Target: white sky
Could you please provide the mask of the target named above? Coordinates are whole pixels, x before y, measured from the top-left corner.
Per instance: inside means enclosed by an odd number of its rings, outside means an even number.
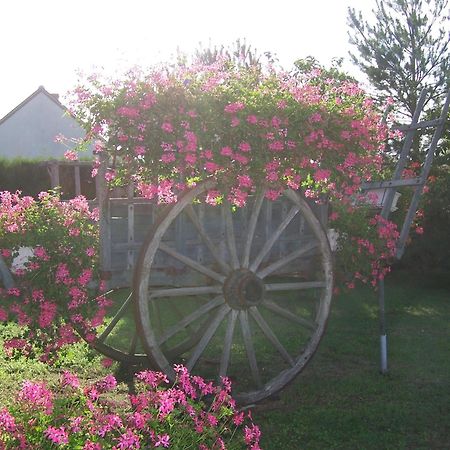
[[[126,0],[3,0],[0,4],[0,119],[42,84],[49,92],[63,95],[75,84],[77,68],[89,73],[96,65],[110,71],[134,65],[147,65],[167,59],[176,52],[177,47],[188,52],[197,47],[199,43],[230,44],[240,37],[261,53],[267,51],[277,54],[283,66],[290,67],[296,59],[312,55],[325,65],[334,57],[345,57],[348,61],[347,6],[353,6],[369,14],[376,0],[225,0],[218,2],[211,0]],[[356,70],[348,63],[344,66],[357,76]]]

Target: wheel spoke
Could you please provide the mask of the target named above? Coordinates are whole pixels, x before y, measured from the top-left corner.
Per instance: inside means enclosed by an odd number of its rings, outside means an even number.
[[[271,238],[267,241],[251,265],[250,268],[251,271],[256,272],[259,266],[265,257],[270,251],[275,243],[286,228],[300,210],[299,206],[293,205],[284,220],[280,224],[273,234]]]
[[[258,388],[262,387],[262,383],[257,363],[256,356],[252,340],[250,326],[248,318],[248,314],[246,310],[244,310],[239,312],[239,317],[241,328],[243,338],[249,364],[253,379]]]
[[[267,338],[288,364],[289,364],[292,368],[295,364],[292,358],[276,336],[273,332],[256,307],[249,308],[250,313]]]
[[[135,331],[133,335],[133,336],[128,353],[130,355],[135,355],[136,353],[137,344],[138,340],[138,335],[136,331]]]
[[[166,342],[170,338],[176,334],[183,330],[189,325],[198,319],[203,315],[220,305],[225,301],[221,295],[216,297],[207,303],[206,303],[191,313],[186,316],[181,320],[167,329],[159,338],[158,343],[160,345]]]
[[[293,252],[276,261],[258,272],[257,271],[257,276],[262,279],[285,266],[289,263],[298,258],[310,252],[318,247],[318,243],[314,242],[308,244],[304,247]]]
[[[312,321],[302,318],[288,310],[269,300],[265,300],[263,303],[263,306],[275,313],[289,320],[298,324],[311,330],[316,330],[316,324]]]
[[[178,252],[165,244],[162,241],[159,246],[161,250],[195,270],[215,280],[223,283],[225,281],[225,277],[210,269],[204,266],[192,259]]]
[[[232,310],[230,315],[229,315],[226,332],[225,336],[224,345],[221,357],[219,373],[219,377],[225,377],[227,373],[230,357],[232,343],[235,326],[236,320],[238,314],[236,310]]]
[[[111,321],[102,333],[98,336],[97,340],[103,343],[108,336],[117,324],[119,320],[123,317],[126,311],[126,309],[131,301],[132,297],[132,293],[130,293],[125,301],[121,306]]]
[[[216,315],[210,323],[208,327],[200,340],[194,349],[192,354],[185,365],[190,372],[194,366],[205,349],[221,323],[226,315],[229,313],[230,309],[228,305],[223,305],[219,310]]]
[[[159,289],[150,291],[149,300],[156,298],[167,297],[176,297],[193,296],[205,294],[218,294],[222,292],[222,285],[216,285],[214,286],[188,287],[178,288]]]
[[[255,199],[253,206],[250,220],[249,224],[248,233],[246,239],[244,251],[242,263],[242,268],[248,268],[251,248],[255,232],[258,219],[260,213],[264,198],[265,191],[261,190],[257,195]]]
[[[230,256],[231,264],[233,269],[239,268],[239,262],[237,254],[236,243],[233,222],[231,207],[228,202],[224,204],[225,212],[225,216],[226,234],[227,246]]]
[[[175,302],[175,305],[174,302],[170,302],[170,309],[172,313],[172,310],[174,314],[178,319],[179,320],[183,320],[184,317],[182,311],[181,313],[180,309]],[[188,323],[185,327],[189,335],[194,335],[197,331],[195,327],[192,323]]]
[[[309,281],[307,282],[302,282],[280,283],[266,284],[265,287],[266,291],[271,291],[273,292],[280,291],[303,290],[317,288],[326,288],[326,281]]]
[[[193,224],[194,225],[203,241],[218,264],[221,266],[225,273],[228,273],[231,269],[227,263],[221,256],[218,250],[206,232],[198,217],[193,208],[190,204],[186,209],[187,214]]]

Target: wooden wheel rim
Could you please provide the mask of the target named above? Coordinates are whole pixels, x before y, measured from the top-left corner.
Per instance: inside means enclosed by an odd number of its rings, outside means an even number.
[[[168,228],[179,214],[199,196],[214,188],[216,184],[213,180],[207,180],[188,191],[173,205],[166,210],[149,234],[142,247],[133,280],[134,303],[136,310],[136,320],[143,346],[147,352],[151,362],[174,380],[175,376],[171,363],[159,345],[158,340],[151,326],[148,295],[149,278],[156,252],[161,247],[161,240]],[[321,267],[324,280],[316,318],[317,327],[312,334],[303,352],[294,359],[292,366],[287,370],[283,370],[269,381],[256,389],[246,392],[236,393],[235,398],[242,404],[246,404],[259,401],[277,392],[293,379],[306,365],[312,357],[318,346],[325,329],[331,303],[333,280],[333,269],[331,252],[326,234],[307,202],[296,192],[290,190],[285,192],[286,197],[301,211],[317,240],[321,259]],[[238,314],[223,302],[215,319],[218,323],[223,322],[230,312],[230,321],[236,321]],[[247,314],[245,310],[242,314],[244,321]],[[248,266],[248,257],[244,256]],[[230,260],[231,265],[235,264]]]
[[[132,308],[131,302],[132,296],[130,291],[128,295],[124,295],[125,300],[121,302],[118,312],[108,322],[104,331],[98,334],[93,342],[88,342],[90,346],[104,355],[118,362],[139,366],[148,364],[148,359],[146,354],[136,352],[136,347],[138,343],[138,338],[137,329],[129,341],[128,349],[122,349],[117,345],[113,345],[108,339],[110,334],[125,315],[128,309]],[[113,289],[109,294],[122,291],[122,288]],[[128,289],[123,290],[128,291]]]

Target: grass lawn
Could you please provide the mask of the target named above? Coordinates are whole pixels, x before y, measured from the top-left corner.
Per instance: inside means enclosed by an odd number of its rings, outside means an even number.
[[[392,275],[386,284],[388,335],[389,375],[379,375],[378,307],[376,295],[368,289],[361,289],[335,298],[326,334],[315,357],[303,373],[274,399],[268,400],[253,408],[254,419],[261,427],[263,435],[262,446],[265,450],[280,449],[450,449],[450,289],[412,277]],[[66,350],[59,368],[49,369],[41,363],[22,360],[8,361],[0,353],[0,406],[7,404],[23,378],[52,380],[57,378],[62,366],[77,372],[82,379],[97,378],[109,372],[100,365],[101,357],[88,349],[83,343]],[[0,327],[0,334],[6,336],[11,325]]]
[[[266,402],[254,409],[254,417],[263,430],[262,447],[268,449],[450,449],[450,289],[437,287],[431,280],[427,282],[393,274],[386,282],[386,299],[388,334],[388,357],[389,373],[385,375],[379,374],[378,297],[368,289],[360,289],[335,299],[327,331],[316,355],[302,374],[274,400]]]

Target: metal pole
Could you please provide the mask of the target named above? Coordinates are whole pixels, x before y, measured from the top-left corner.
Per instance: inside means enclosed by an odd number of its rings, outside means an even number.
[[[380,279],[378,283],[379,309],[379,317],[380,339],[380,372],[385,375],[388,371],[387,360],[387,341],[386,330],[385,307],[385,295],[384,279]]]

